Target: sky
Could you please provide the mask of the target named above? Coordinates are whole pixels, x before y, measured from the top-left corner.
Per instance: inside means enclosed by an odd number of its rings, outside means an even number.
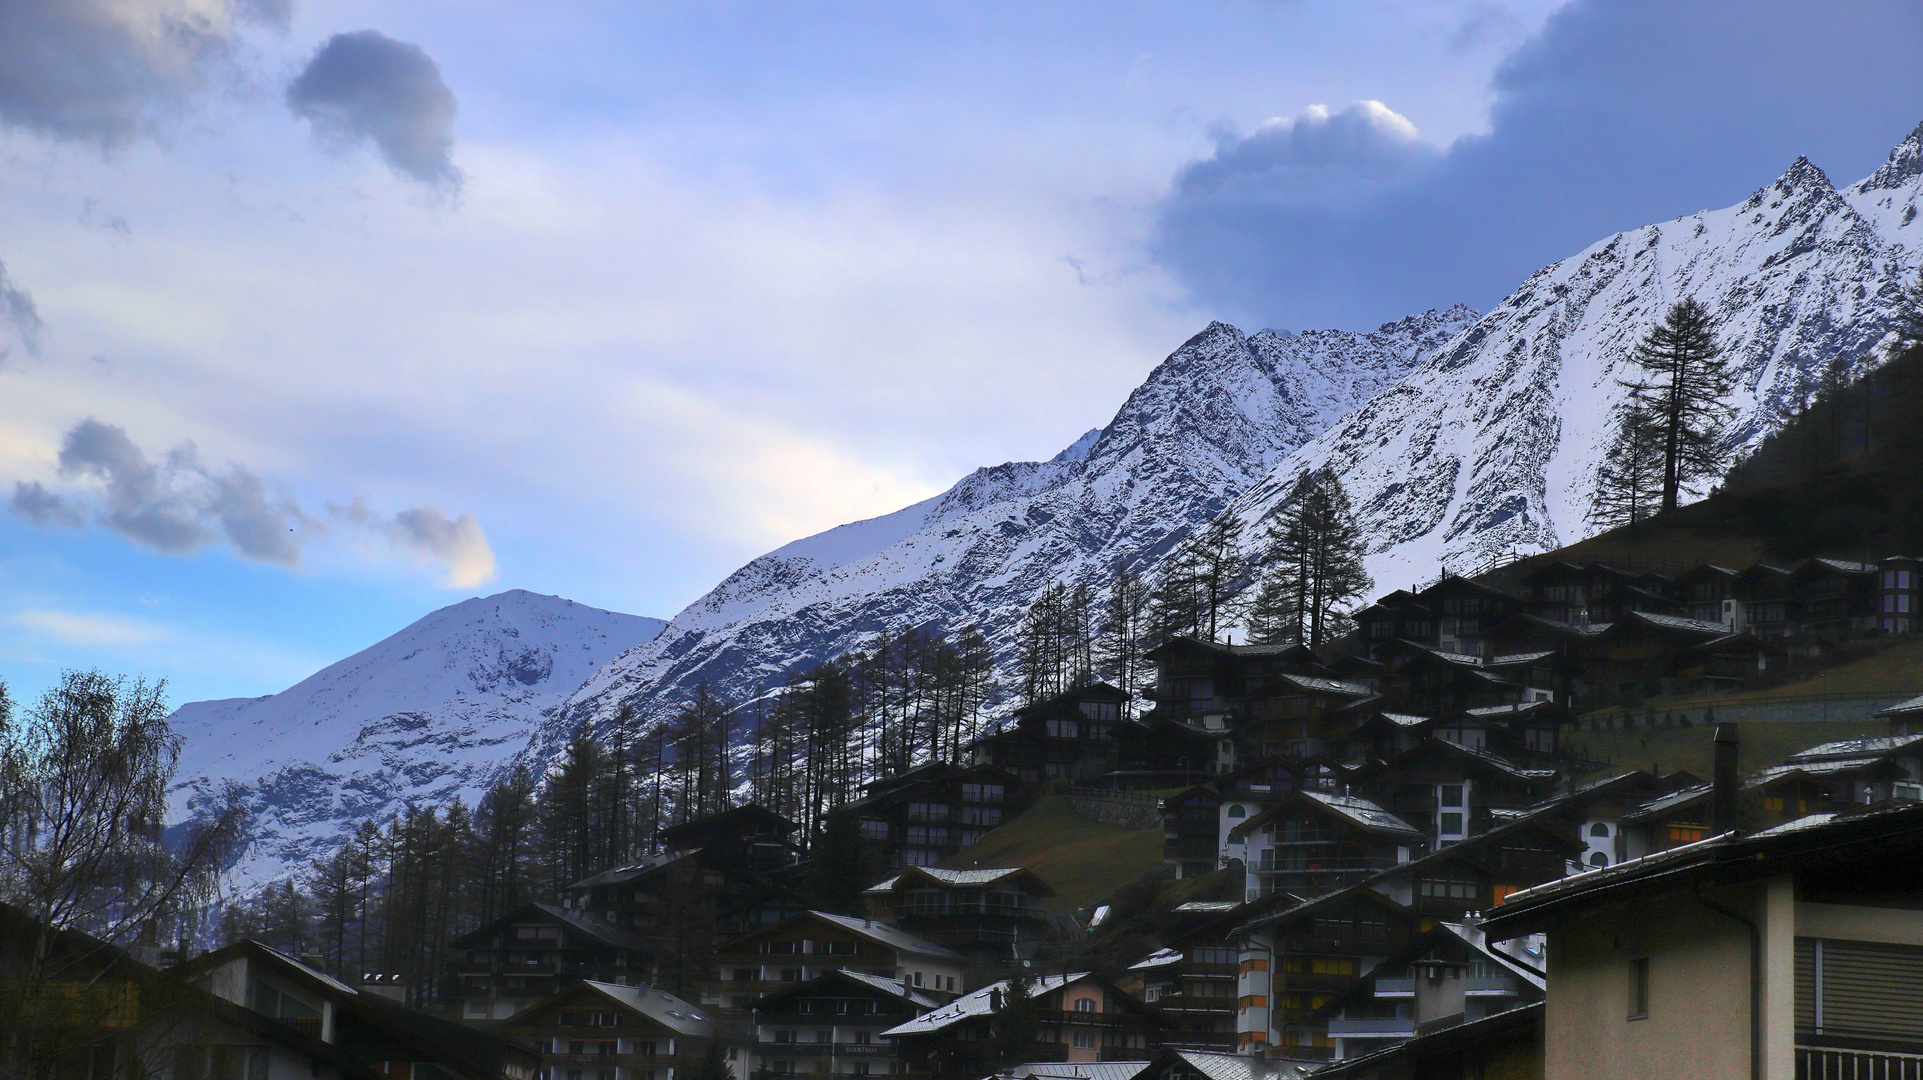
[[[747,559],[790,540],[932,496],[977,466],[1050,456],[1110,415],[1155,363],[1213,318],[1248,328],[1366,327],[1426,307],[1492,304],[1530,272],[1615,230],[1735,202],[1805,154],[1844,184],[1869,171],[1923,116],[1923,4],[1897,3],[1312,2],[1305,0],[1060,3],[340,3],[311,0],[16,0],[0,12],[0,678],[29,700],[68,666],[168,678],[173,701],[272,693],[446,603],[519,587],[631,613],[669,617]]]

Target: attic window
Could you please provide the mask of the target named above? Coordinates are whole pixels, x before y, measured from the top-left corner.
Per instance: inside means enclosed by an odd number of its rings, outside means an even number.
[[[1234,804],[1229,807],[1227,814],[1228,818],[1239,819],[1247,816],[1245,807],[1240,804]]]

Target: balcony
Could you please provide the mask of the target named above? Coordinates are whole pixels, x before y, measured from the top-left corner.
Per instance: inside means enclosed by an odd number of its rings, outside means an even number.
[[[1923,1055],[1885,1051],[1799,1046],[1795,1050],[1795,1080],[1923,1080]]]
[[[895,913],[898,917],[943,917],[982,916],[1024,920],[1047,920],[1047,914],[1039,908],[1022,906],[997,905],[980,902],[970,902],[951,899],[945,902],[933,903],[904,902],[896,906]]]
[[[1518,984],[1514,977],[1503,975],[1493,976],[1469,976],[1465,981],[1465,994],[1472,996],[1516,996],[1518,992]]]
[[[1381,977],[1375,980],[1375,998],[1413,998],[1415,991],[1415,981],[1414,977],[1400,978]]]
[[[1356,1019],[1334,1019],[1329,1021],[1328,1034],[1331,1038],[1390,1038],[1413,1039],[1416,1032],[1416,1021],[1412,1018],[1360,1018]]]

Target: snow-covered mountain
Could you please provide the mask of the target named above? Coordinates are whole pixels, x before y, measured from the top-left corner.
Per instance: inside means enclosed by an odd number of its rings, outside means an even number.
[[[1712,311],[1737,378],[1735,433],[1740,454],[1781,424],[1803,384],[1834,357],[1874,364],[1874,347],[1889,329],[1898,291],[1923,259],[1923,125],[1872,175],[1839,193],[1819,169],[1804,159],[1740,204],[1618,234],[1533,274],[1518,290],[1398,384],[1286,458],[1242,497],[1235,511],[1252,523],[1269,515],[1302,471],[1330,465],[1342,476],[1372,542],[1371,570],[1384,589],[1434,577],[1442,566],[1466,571],[1501,555],[1547,550],[1582,537],[1595,473],[1625,394],[1626,358],[1637,340],[1679,299],[1691,295]]]
[[[235,879],[241,887],[277,878],[328,852],[364,820],[384,821],[409,803],[443,806],[459,795],[472,805],[504,765],[521,753],[553,709],[598,669],[623,651],[654,638],[666,624],[662,620],[609,612],[556,597],[516,590],[447,606],[274,696],[194,702],[180,707],[170,719],[184,743],[171,804],[175,821],[202,812],[232,781],[241,785],[251,818]]]
[[[1367,334],[1320,330],[1293,336],[1268,330],[1249,336],[1226,324],[1214,323],[1161,362],[1104,428],[1090,432],[1048,462],[1015,462],[976,471],[939,496],[886,516],[844,526],[789,544],[746,565],[675,617],[661,636],[621,657],[580,688],[546,732],[554,746],[583,721],[606,720],[627,700],[645,717],[666,715],[701,681],[739,700],[797,667],[859,647],[883,627],[975,625],[995,645],[1004,646],[1034,596],[1052,582],[1103,584],[1118,559],[1151,566],[1195,526],[1219,513],[1272,465],[1357,406],[1382,392],[1476,319],[1475,311],[1459,308],[1408,317]]]

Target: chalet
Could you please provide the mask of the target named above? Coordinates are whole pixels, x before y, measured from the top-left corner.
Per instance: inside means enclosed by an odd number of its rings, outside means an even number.
[[[1405,713],[1433,716],[1469,708],[1520,703],[1536,697],[1527,682],[1536,665],[1524,664],[1504,669],[1491,668],[1481,656],[1446,652],[1425,644],[1399,639],[1379,646],[1376,655],[1383,665],[1380,693],[1381,706]],[[1553,685],[1539,688],[1552,698],[1555,690]]]
[[[1130,975],[1140,979],[1143,1001],[1160,1009],[1172,1026],[1163,1035],[1164,1045],[1233,1050],[1235,1041],[1236,986],[1239,953],[1220,925],[1221,916],[1238,905],[1227,902],[1190,902],[1173,909],[1172,916],[1197,915],[1215,925],[1215,933],[1186,931],[1179,936],[1177,945],[1159,950],[1129,968]]]
[[[1433,640],[1428,642],[1442,652],[1480,656],[1489,655],[1485,638],[1487,630],[1522,610],[1522,602],[1516,597],[1457,575],[1445,574],[1440,581],[1417,594],[1418,603],[1435,614],[1436,631]]]
[[[1877,606],[1878,629],[1885,633],[1911,633],[1923,624],[1923,584],[1923,559],[1907,556],[1892,556],[1879,561],[1878,601]]]
[[[1039,901],[1055,895],[1055,890],[1034,873],[1020,867],[964,870],[911,867],[867,889],[864,894],[871,916],[965,957],[972,967],[1005,967],[1031,961],[1049,926],[1049,917]]]
[[[588,980],[548,997],[509,1019],[494,1022],[491,1031],[541,1054],[543,1080],[684,1080],[699,1069],[717,1035],[713,1013],[673,995],[643,986],[627,986]]]
[[[1861,804],[1892,798],[1923,799],[1923,733],[1853,739],[1821,744],[1785,758],[1786,766],[1843,767],[1830,774],[1838,780],[1862,780],[1845,793],[1838,789],[1830,798]],[[1902,775],[1887,777],[1887,787],[1866,776],[1859,777],[1846,767],[1852,764],[1868,765],[1884,761],[1894,764]]]
[[[1302,759],[1271,759],[1241,768],[1209,784],[1181,791],[1164,799],[1165,860],[1176,868],[1178,877],[1196,877],[1216,870],[1229,842],[1229,832],[1280,799],[1299,789],[1334,793],[1344,789],[1350,772],[1344,765],[1326,758],[1313,757]]]
[[[1144,654],[1156,667],[1156,681],[1149,695],[1155,703],[1149,717],[1188,721],[1206,727],[1202,722],[1212,715],[1241,720],[1248,714],[1237,709],[1248,698],[1265,696],[1267,683],[1284,673],[1333,677],[1332,673],[1309,647],[1295,643],[1232,645],[1182,636],[1170,640]]]
[[[1801,611],[1792,583],[1792,575],[1789,570],[1758,562],[1742,570],[1743,588],[1750,598],[1732,609],[1733,630],[1746,630],[1765,640],[1792,639],[1800,636]]]
[[[1740,571],[1711,564],[1703,564],[1676,576],[1674,583],[1676,594],[1685,607],[1680,613],[1696,621],[1720,623],[1733,630],[1743,607],[1752,600],[1751,583]]]
[[[1890,725],[1891,736],[1900,736],[1923,734],[1923,696],[1919,696],[1898,703],[1875,713],[1874,717],[1887,721]]]
[[[1619,619],[1592,639],[1587,676],[1592,686],[1601,693],[1617,695],[1691,692],[1731,685],[1766,672],[1770,653],[1781,656],[1780,650],[1760,648],[1762,643],[1748,632],[1732,634],[1721,623],[1703,622],[1683,617],[1636,612]]]
[[[1440,922],[1368,973],[1367,977],[1324,1006],[1334,1058],[1339,1061],[1416,1038],[1420,1034],[1475,1021],[1490,1015],[1542,1002],[1545,988],[1544,957],[1539,938],[1491,944],[1482,933],[1477,918],[1458,923]]]
[[[969,748],[970,763],[977,766],[994,766],[1032,785],[1051,779],[1087,780],[1108,774],[1115,767],[1115,734],[1131,695],[1106,683],[1095,683],[1019,709],[1001,731],[976,740]]]
[[[1031,978],[1025,984],[1032,1019],[1039,1021],[1039,1043],[1031,1060],[1069,1062],[1142,1061],[1155,1052],[1169,1023],[1161,1014],[1108,981],[1085,972]],[[978,1079],[993,1069],[991,1049],[997,1021],[1009,1007],[1007,979],[982,988],[912,1020],[884,1031],[883,1036],[897,1041],[904,1072],[917,1077]]]
[[[1660,574],[1635,572],[1600,563],[1576,564],[1561,562],[1539,568],[1522,577],[1520,584],[1526,598],[1521,610],[1537,617],[1566,624],[1579,625],[1613,622],[1635,612],[1681,615],[1685,607],[1675,596],[1675,583]]]
[[[746,1019],[757,998],[792,988],[830,971],[845,969],[901,982],[945,1000],[961,992],[966,957],[879,921],[811,911],[720,944],[715,955],[717,995],[725,1019]]]
[[[1354,887],[1248,919],[1230,932],[1238,947],[1237,1048],[1245,1053],[1263,1049],[1296,1057],[1326,1059],[1331,1056],[1326,1019],[1319,1010],[1388,957],[1404,949],[1419,931],[1420,916],[1367,885]]]
[[[862,798],[846,806],[846,812],[857,816],[863,847],[874,867],[928,866],[955,854],[1022,811],[1029,803],[1029,788],[1022,778],[1007,770],[989,765],[959,766],[936,761],[868,784]]]
[[[1571,873],[1585,847],[1579,837],[1551,821],[1536,817],[1523,817],[1479,833],[1423,857],[1392,868],[1370,879],[1367,885],[1425,917],[1456,920],[1494,908],[1518,891]]]
[[[1164,862],[1173,868],[1176,878],[1183,879],[1203,876],[1218,869],[1221,847],[1220,825],[1225,800],[1218,788],[1211,783],[1191,787],[1163,798],[1163,812],[1165,831]]]
[[[1224,856],[1242,861],[1249,900],[1281,891],[1299,895],[1315,895],[1338,890],[1408,860],[1424,846],[1424,834],[1381,807],[1360,797],[1301,790],[1229,829]]]
[[[192,959],[175,972],[198,988],[337,1049],[342,1054],[385,1076],[450,1077],[460,1080],[534,1080],[540,1062],[536,1054],[515,1042],[408,1009],[382,995],[353,988],[309,965],[252,940],[244,940]]]
[[[801,855],[791,838],[799,825],[756,804],[748,804],[687,821],[660,831],[658,836],[670,852],[705,850],[744,866],[766,873],[776,872],[793,865]]]
[[[1874,564],[1814,557],[1805,562],[1791,575],[1789,585],[1799,605],[1800,633],[1827,642],[1834,642],[1857,636],[1876,627],[1879,595],[1878,569]]]
[[[1567,708],[1551,700],[1540,698],[1529,702],[1465,709],[1428,728],[1433,737],[1478,749],[1488,750],[1510,760],[1551,766],[1561,759],[1561,732],[1574,721]]]
[[[0,903],[0,977],[6,988],[5,1012],[0,1024],[10,1038],[32,1037],[38,1048],[23,1051],[18,1042],[7,1046],[8,1066],[21,1065],[23,1075],[54,1078],[141,1077],[160,1062],[183,1080],[244,1077],[248,1080],[388,1080],[386,1070],[324,1037],[317,1023],[259,1012],[238,1001],[213,994],[174,972],[158,971],[126,951],[78,930],[59,930],[46,935],[42,982],[37,986],[22,976],[23,965],[42,942],[41,925],[16,908]],[[526,1070],[491,1075],[485,1080],[531,1080],[532,1057],[512,1061]]]
[[[1382,764],[1355,774],[1355,790],[1430,837],[1432,846],[1445,846],[1489,829],[1496,822],[1495,810],[1524,810],[1548,797],[1558,774],[1556,769],[1522,765],[1487,750],[1433,737]]]
[[[563,890],[563,905],[646,938],[654,954],[672,951],[676,940],[693,933],[712,939],[716,933],[734,937],[758,924],[775,922],[807,909],[793,888],[756,869],[753,863],[729,857],[723,849],[697,848],[611,869],[574,883]]]
[[[1423,1080],[1465,1077],[1534,1080],[1543,1076],[1544,1046],[1543,1024],[1544,1006],[1538,1002],[1489,1015],[1481,1019],[1441,1026],[1436,1030],[1373,1052],[1335,1062],[1317,1071],[1318,1080]]]
[[[1923,887],[1923,803],[1884,802],[1838,814],[1819,814],[1753,834],[1722,827],[1734,816],[1735,786],[1726,779],[1715,787],[1715,837],[1519,893],[1485,919],[1483,929],[1494,940],[1541,932],[1555,960],[1546,992],[1544,1077],[1555,1080],[1611,1076],[1721,1078],[1911,1075],[1923,1050],[1923,1010],[1913,988],[1923,980],[1923,912],[1915,903]]]
[[[1333,752],[1346,754],[1350,737],[1380,699],[1371,688],[1321,675],[1282,673],[1264,683],[1259,694],[1245,698],[1239,714],[1246,717],[1235,733],[1249,761],[1284,757],[1301,758]]]
[[[1659,777],[1642,770],[1630,770],[1593,781],[1529,808],[1528,816],[1554,822],[1579,836],[1585,845],[1577,861],[1587,868],[1603,868],[1632,857],[1627,849],[1628,834],[1624,826],[1625,816],[1670,793],[1697,785],[1699,781],[1691,774],[1679,771]]]
[[[459,1004],[462,1018],[472,1023],[504,1018],[585,978],[617,984],[648,982],[656,967],[652,943],[637,930],[619,926],[585,912],[539,903],[522,907],[453,940],[447,963],[445,996]]]
[[[895,1040],[882,1037],[880,1033],[939,1007],[944,1001],[897,980],[842,970],[825,972],[807,983],[765,997],[754,1005],[753,1075],[820,1074],[839,1077],[895,1074],[901,1071]]]
[[[1414,594],[1406,590],[1398,590],[1380,598],[1370,605],[1358,611],[1353,616],[1369,658],[1377,660],[1380,649],[1395,641],[1428,642],[1436,636],[1436,613],[1418,600]]]
[[[1357,726],[1354,739],[1366,747],[1365,756],[1380,758],[1390,758],[1411,749],[1428,738],[1436,721],[1435,717],[1382,710],[1375,710]]]
[[[1116,788],[1133,790],[1181,787],[1236,769],[1238,762],[1236,739],[1225,714],[1210,714],[1205,717],[1178,719],[1154,714],[1139,722],[1120,725],[1116,732],[1117,767],[1109,779]]]
[[[1698,783],[1656,797],[1622,815],[1615,862],[1638,859],[1650,854],[1698,842],[1709,837],[1712,784]],[[1592,850],[1591,865],[1599,865]]]

